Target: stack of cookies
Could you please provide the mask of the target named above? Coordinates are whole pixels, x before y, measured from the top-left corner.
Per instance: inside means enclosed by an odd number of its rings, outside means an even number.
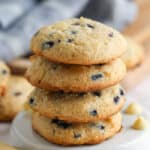
[[[50,142],[62,145],[70,145],[93,144],[99,143],[111,137],[121,130],[122,116],[120,112],[125,102],[124,92],[119,83],[124,77],[126,73],[126,69],[125,65],[119,57],[126,51],[126,40],[121,35],[121,34],[111,28],[92,20],[81,17],[80,19],[72,19],[65,21],[59,22],[53,25],[41,28],[33,37],[31,43],[31,49],[35,54],[31,59],[32,64],[27,71],[26,76],[30,83],[32,83],[36,87],[29,97],[29,105],[33,111],[32,116],[32,125],[34,130]]]
[[[27,81],[27,80],[22,77],[18,76],[15,76],[11,75],[10,70],[6,64],[2,61],[0,61],[0,121],[10,121],[15,117],[17,113],[23,109],[23,105],[27,100],[27,98],[30,92],[32,91],[33,87]]]

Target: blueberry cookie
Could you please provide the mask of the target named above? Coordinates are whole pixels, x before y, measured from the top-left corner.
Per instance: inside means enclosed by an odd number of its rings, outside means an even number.
[[[141,64],[144,58],[144,51],[141,45],[140,45],[136,43],[132,40],[129,38],[127,38],[127,43],[128,47],[127,50],[123,56],[121,57],[124,63],[126,64],[127,68],[127,69],[131,69],[136,67]]]
[[[65,93],[61,91],[57,92],[46,91],[46,90],[36,88],[31,94],[29,97],[29,101],[28,102],[30,106],[34,111],[38,111],[41,114],[48,117],[49,118],[57,118],[61,120],[64,120],[68,122],[87,122],[96,121],[108,118],[109,117],[118,112],[123,107],[125,99],[123,89],[119,86],[121,85],[115,85],[117,86],[110,87],[101,91],[97,91],[85,93]]]
[[[0,96],[4,95],[6,91],[7,86],[10,75],[10,71],[6,64],[4,62],[0,61]]]
[[[12,120],[19,111],[22,110],[23,105],[26,100],[27,102],[27,98],[30,92],[32,91],[33,87],[22,77],[21,77],[14,76],[10,77],[8,85],[8,90],[5,96],[1,96],[0,99],[0,121],[8,121]]]
[[[72,91],[73,92],[79,92],[92,91],[102,89],[113,85],[116,84],[121,81],[124,77],[126,73],[126,68],[123,62],[119,59],[117,59],[107,64],[99,65],[86,66],[74,65],[58,64],[50,62],[46,59],[40,56],[35,56],[30,60],[32,60],[32,64],[29,68],[26,74],[26,76],[29,81],[29,82],[38,87],[41,88],[54,91],[58,90],[62,90],[66,92]]]
[[[126,50],[126,41],[122,36],[120,33],[109,27],[105,25],[95,21],[81,17],[82,18],[76,19],[72,19],[64,21],[59,22],[53,25],[44,27],[39,30],[33,37],[31,41],[31,50],[37,54],[37,55],[41,55],[48,58],[51,61],[68,64],[78,64],[82,65],[101,64],[109,62],[114,59],[121,56]]]
[[[37,113],[33,113],[32,124],[33,128],[38,134],[42,136],[49,141],[56,144],[65,145],[75,145],[92,144],[96,144],[101,142],[111,137],[120,131],[122,122],[122,115],[119,113],[111,117],[106,120],[97,122],[89,123],[69,123],[56,119],[50,119],[40,115]]]

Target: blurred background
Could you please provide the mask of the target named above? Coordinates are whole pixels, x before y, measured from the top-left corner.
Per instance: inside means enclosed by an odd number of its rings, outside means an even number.
[[[119,30],[123,29],[130,24],[135,20],[138,13],[138,6],[134,0],[77,0],[79,1],[71,0],[0,0],[0,58],[9,61],[19,56],[26,55],[29,53],[29,44],[31,36],[41,27],[47,25],[51,24],[55,22],[69,18],[82,16],[94,19],[100,21],[109,25]]]

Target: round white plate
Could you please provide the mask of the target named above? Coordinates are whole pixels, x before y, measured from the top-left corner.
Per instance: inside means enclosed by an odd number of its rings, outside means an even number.
[[[59,146],[46,141],[32,130],[31,119],[31,114],[26,112],[21,112],[15,119],[13,122],[11,130],[11,137],[15,146],[21,148],[23,148],[29,150],[78,150],[143,150],[149,150],[150,144],[149,140],[150,138],[150,131],[149,129],[142,131],[131,129],[131,126],[134,121],[136,117],[136,116],[127,115],[123,115],[123,127],[120,133],[119,133],[108,140],[100,144],[95,145],[91,145],[68,147]],[[146,112],[142,115],[146,116]]]

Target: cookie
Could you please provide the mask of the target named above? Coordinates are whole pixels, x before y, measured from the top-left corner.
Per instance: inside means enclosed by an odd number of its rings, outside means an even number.
[[[31,41],[31,45],[30,47],[32,51],[38,55],[41,55],[47,58],[51,61],[56,62],[68,64],[78,64],[83,65],[100,64],[107,63],[116,58],[121,56],[126,50],[126,41],[120,33],[109,27],[105,25],[95,21],[85,18],[82,17],[78,19],[72,19],[64,21],[59,22],[53,25],[47,26],[40,29],[33,37]]]
[[[141,45],[138,44],[129,38],[127,38],[127,46],[128,44],[127,50],[123,56],[121,57],[127,68],[127,69],[131,69],[135,68],[140,65],[143,61],[144,57],[144,51]]]
[[[92,144],[96,144],[101,142],[111,137],[121,130],[121,125],[122,119],[122,115],[119,113],[111,117],[106,120],[97,122],[89,123],[80,123],[76,124],[71,123],[67,123],[63,121],[61,121],[57,119],[50,119],[40,115],[37,113],[33,113],[32,124],[33,128],[38,134],[42,136],[49,141],[56,144],[65,145],[75,145]]]
[[[0,143],[0,149],[3,150],[17,150],[17,149],[8,145]]]
[[[23,107],[24,102],[27,101],[27,98],[29,94],[33,89],[33,87],[22,77],[17,76],[13,76],[11,77],[10,77],[8,85],[8,90],[5,96],[1,96],[0,99],[0,121],[9,121],[13,119],[19,111],[21,111]]]
[[[123,79],[126,73],[126,68],[123,62],[119,59],[117,59],[107,64],[102,65],[82,66],[78,65],[74,65],[58,64],[50,62],[46,59],[40,56],[35,56],[31,58],[32,64],[29,68],[26,74],[26,77],[30,83],[37,87],[53,91],[60,90],[62,90],[66,92],[71,92],[69,91],[76,92],[82,92],[100,90],[118,83],[119,82]]]
[[[38,111],[41,115],[47,116],[49,118],[56,118],[69,122],[89,122],[94,121],[103,120],[111,116],[119,111],[123,107],[125,99],[124,95],[124,91],[120,85],[117,85],[106,89],[97,91],[85,93],[65,93],[61,91],[57,92],[52,92],[37,88],[30,94],[28,102],[30,106],[34,111]]]
[[[6,64],[2,61],[0,61],[0,95],[4,95],[6,92],[7,85],[10,75],[10,71]]]

